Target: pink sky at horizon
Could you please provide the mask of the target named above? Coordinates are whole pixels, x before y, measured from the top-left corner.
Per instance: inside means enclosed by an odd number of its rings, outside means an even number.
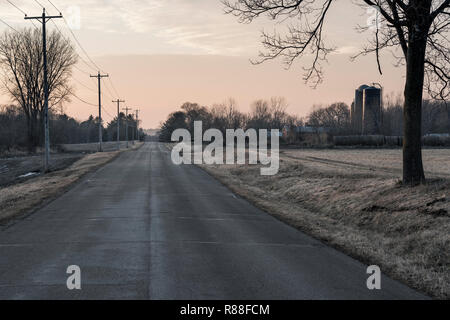
[[[236,57],[208,55],[135,55],[133,56],[110,56],[97,59],[109,70],[113,70],[115,87],[119,87],[127,105],[134,109],[139,108],[144,128],[155,128],[172,112],[177,110],[185,102],[194,102],[207,106],[226,101],[230,97],[236,100],[241,111],[248,112],[252,102],[258,99],[269,99],[275,96],[285,97],[289,105],[287,111],[298,116],[305,116],[316,105],[343,101],[349,105],[353,102],[354,90],[363,83],[380,82],[385,88],[385,93],[400,93],[403,85],[402,73],[397,68],[386,66],[383,77],[379,75],[374,60],[370,56],[354,62],[349,61],[348,56],[340,55],[330,57],[330,64],[326,67],[324,82],[315,89],[309,85],[305,85],[299,67],[286,70],[277,60],[260,65],[252,65],[247,57]],[[112,103],[112,89],[108,90],[104,89],[105,108],[114,116],[116,111],[116,104]],[[96,102],[96,93],[78,85],[78,89],[88,101]],[[97,112],[95,107],[84,107],[71,114],[86,118],[92,111]],[[138,76],[140,80],[131,82],[127,79]],[[77,79],[81,79],[84,75],[76,74]],[[105,119],[109,120],[107,114]]]
[[[339,101],[351,104],[355,88],[364,83],[380,82],[387,92],[402,93],[404,68],[395,68],[390,54],[386,53],[382,61],[383,75],[378,74],[374,56],[362,57],[352,63],[349,58],[365,45],[371,34],[358,34],[353,28],[358,24],[366,24],[371,13],[348,1],[338,1],[339,5],[333,8],[325,31],[327,42],[337,47],[337,52],[329,56],[329,63],[324,63],[325,81],[314,90],[302,80],[302,64],[298,63],[286,71],[280,61],[271,61],[255,67],[248,60],[256,57],[260,48],[260,30],[282,29],[283,25],[276,25],[266,19],[260,19],[249,25],[239,24],[234,17],[223,14],[221,2],[214,0],[89,0],[83,1],[51,0],[70,21],[69,13],[79,12],[81,24],[72,30],[95,63],[108,73],[121,98],[126,100],[125,105],[140,110],[141,127],[154,128],[170,114],[187,101],[209,106],[225,101],[229,97],[235,98],[242,112],[249,111],[251,102],[257,99],[268,99],[273,96],[284,96],[289,104],[288,112],[304,117],[315,104],[327,104]],[[74,69],[74,85],[76,89],[76,95],[93,104],[98,103],[96,81],[88,76],[97,70],[89,61],[90,67],[80,62],[78,66],[83,72]],[[97,115],[97,107],[85,104],[74,98],[65,107],[66,113],[80,120],[86,119],[90,114]],[[104,121],[110,121],[116,114],[116,107],[111,100],[118,98],[108,79],[103,81]],[[20,13],[5,2],[0,4],[3,19],[16,28],[28,26]],[[41,10],[34,1],[14,0],[15,4],[28,13],[38,14]],[[69,37],[68,27],[62,22],[57,20],[58,27]],[[46,0],[41,0],[47,5],[50,13],[56,13]],[[8,99],[2,94],[0,103],[7,103]],[[84,60],[88,60],[78,46],[78,51]]]

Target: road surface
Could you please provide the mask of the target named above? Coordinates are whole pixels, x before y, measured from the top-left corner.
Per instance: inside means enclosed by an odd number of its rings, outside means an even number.
[[[172,164],[169,151],[161,144],[152,141],[136,151],[124,152],[115,160],[85,178],[68,192],[38,211],[21,220],[16,221],[0,229],[0,299],[408,299],[425,297],[403,285],[383,276],[381,282],[381,290],[368,290],[366,286],[366,266],[277,220],[238,197],[202,170],[192,165],[177,166]],[[81,290],[68,290],[66,269],[70,264],[81,267]]]

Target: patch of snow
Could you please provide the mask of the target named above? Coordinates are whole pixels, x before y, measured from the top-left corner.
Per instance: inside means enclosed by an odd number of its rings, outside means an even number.
[[[24,174],[18,177],[19,178],[24,178],[36,175],[39,175],[39,172],[31,172]]]

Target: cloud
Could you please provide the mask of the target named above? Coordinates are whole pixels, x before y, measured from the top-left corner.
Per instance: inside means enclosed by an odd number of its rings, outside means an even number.
[[[334,52],[335,54],[350,55],[354,55],[358,53],[361,49],[357,47],[353,46],[342,46],[338,48],[337,48],[335,52]]]
[[[261,29],[274,27],[274,21],[258,19],[251,24],[239,24],[234,16],[224,15],[222,5],[219,0],[63,0],[51,0],[69,19],[70,8],[76,7],[81,19],[81,29],[74,31],[89,51],[95,54],[120,53],[158,53],[236,55],[247,56],[255,56],[260,48],[259,38]],[[23,20],[23,14],[6,2],[0,2],[0,9],[4,18],[11,24],[31,25]],[[38,14],[42,10],[35,1],[25,0],[14,0],[14,3],[29,14]],[[357,52],[355,47],[346,45],[344,38],[337,54],[352,54]],[[40,0],[47,8],[49,13],[53,14],[58,13],[47,0]],[[62,21],[56,21],[62,30],[69,36]],[[120,45],[111,44],[112,37]]]

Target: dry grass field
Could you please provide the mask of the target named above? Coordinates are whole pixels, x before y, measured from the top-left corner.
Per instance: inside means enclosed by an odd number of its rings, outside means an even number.
[[[428,180],[426,185],[415,187],[404,187],[399,182],[401,175],[401,149],[335,149],[323,150],[303,149],[299,150],[281,150],[280,169],[276,176],[260,176],[259,165],[201,165],[205,170],[228,186],[235,192],[276,217],[368,264],[377,264],[387,274],[437,298],[450,299],[450,149],[423,149],[424,166]]]

